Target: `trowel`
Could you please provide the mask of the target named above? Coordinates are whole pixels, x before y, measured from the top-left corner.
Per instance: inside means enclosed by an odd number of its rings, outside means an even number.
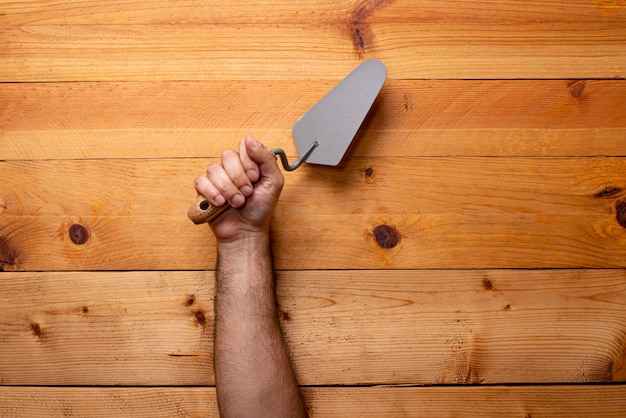
[[[362,63],[348,75],[293,125],[292,132],[299,158],[291,165],[283,149],[277,148],[270,150],[280,158],[284,170],[292,171],[300,167],[302,163],[318,164],[332,166],[338,165],[346,152],[379,93],[386,79],[387,72],[384,64],[377,60],[367,60]],[[197,225],[213,220],[231,206],[227,204],[217,207],[210,204],[204,197],[200,196],[196,202],[189,208],[188,217]]]

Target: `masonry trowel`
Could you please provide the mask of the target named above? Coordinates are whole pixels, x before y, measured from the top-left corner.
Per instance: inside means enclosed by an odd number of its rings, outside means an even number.
[[[362,63],[347,76],[293,125],[292,131],[299,157],[293,164],[289,164],[288,159],[284,151],[280,148],[272,149],[272,153],[280,157],[283,168],[287,171],[295,171],[303,162],[332,166],[338,165],[346,152],[379,93],[386,79],[386,66],[378,60],[367,60]],[[189,208],[188,217],[196,224],[201,224],[212,220],[229,208],[228,204],[217,207],[210,204],[204,197],[200,196],[196,202]]]

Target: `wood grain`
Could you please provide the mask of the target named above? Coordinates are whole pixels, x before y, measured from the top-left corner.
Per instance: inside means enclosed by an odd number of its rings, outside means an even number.
[[[277,290],[282,326],[301,385],[526,383],[591,382],[626,381],[626,320],[626,271],[620,270],[468,270],[352,271],[278,271]],[[137,385],[159,386],[212,384],[212,322],[213,272],[88,272],[38,273],[4,273],[0,288],[0,336],[0,380],[6,385]]]
[[[399,215],[373,214],[337,215],[321,214],[307,220],[306,226],[295,223],[296,215],[276,221],[274,237],[275,266],[280,269],[305,269],[494,268],[625,268],[624,232],[613,215],[503,215],[499,217],[463,214],[415,214]],[[159,270],[213,269],[216,260],[215,243],[207,226],[194,226],[183,211],[183,216],[91,216],[36,216],[11,219],[0,230],[2,241],[15,255],[8,260],[2,260],[3,271],[126,270]],[[72,241],[72,227],[85,229],[87,239]],[[392,232],[377,234],[377,226]]]
[[[22,83],[0,85],[0,160],[124,158],[218,157],[224,149],[233,147],[245,134],[253,134],[270,146],[284,148],[291,156],[296,154],[290,126],[335,85],[334,81],[271,81],[237,82],[208,81],[202,82],[108,83]],[[388,80],[349,154],[350,157],[433,156],[626,156],[626,82],[622,80],[555,81],[535,80],[480,81],[462,80]]]
[[[436,387],[405,388],[399,387],[357,388],[303,388],[312,417],[356,416],[361,417],[395,416],[400,418],[417,416],[440,417],[471,417],[500,418],[504,416],[561,417],[565,418],[620,417],[626,412],[625,391],[624,386],[555,386],[492,387],[466,387],[462,388]],[[79,416],[104,417],[121,414],[127,417],[219,417],[214,388],[49,388],[27,387],[0,387],[0,414],[17,418],[44,415],[51,417]]]
[[[56,274],[35,273],[26,275],[3,274],[1,300],[0,351],[1,355],[0,378],[3,384],[108,385],[137,385],[166,383],[170,385],[202,385],[212,383],[213,343],[212,320],[213,272],[171,273],[152,272],[127,274],[75,273],[68,272]]]
[[[624,78],[626,65],[626,28],[623,23],[609,22],[568,23],[536,22],[520,25],[493,22],[488,25],[472,21],[451,23],[373,23],[366,26],[348,20],[342,24],[323,25],[288,23],[236,25],[43,25],[0,27],[5,42],[0,60],[0,82],[210,80],[260,80],[341,79],[364,58],[379,58],[387,65],[390,79],[407,79]]]
[[[29,418],[37,416],[54,417],[109,417],[116,416],[150,418],[173,417],[220,417],[214,388],[104,388],[18,387],[0,386],[0,416],[16,418]]]
[[[277,209],[274,225],[276,267],[282,269],[427,268],[479,268],[626,267],[626,230],[622,227],[626,169],[625,158],[387,158],[369,159],[353,158],[341,168],[307,166],[287,175],[286,186]],[[207,160],[148,160],[17,161],[0,163],[1,204],[0,237],[14,255],[12,262],[4,262],[4,270],[58,270],[213,269],[215,258],[214,241],[208,227],[196,227],[186,216],[188,205],[196,199],[191,181],[204,170]],[[84,237],[72,240],[72,226],[85,229]],[[386,237],[396,238],[395,245],[387,246]],[[389,229],[376,232],[378,225]]]
[[[311,416],[329,416],[378,417],[382,416],[409,417],[423,416],[434,417],[527,417],[622,417],[626,411],[624,400],[626,389],[622,386],[551,386],[547,387],[526,386],[522,387],[467,387],[463,388],[437,387],[410,388],[326,388],[305,389],[304,393],[310,404]]]
[[[234,0],[222,0],[218,8],[209,2],[197,0],[154,0],[150,2],[103,2],[96,0],[68,0],[61,2],[51,2],[47,0],[28,0],[14,1],[2,0],[3,13],[0,17],[0,25],[101,24],[239,24],[284,22],[305,23],[338,23],[358,19],[370,22],[453,22],[475,21],[483,23],[512,23],[521,24],[529,22],[602,22],[619,21],[626,16],[624,4],[619,1],[604,1],[572,0],[555,7],[553,3],[543,0],[530,0],[522,2],[503,2],[499,0],[484,0],[479,3],[448,0],[398,0],[392,1],[301,0],[288,2],[273,0],[260,0],[250,4]]]
[[[306,166],[288,175],[273,225],[280,319],[312,416],[626,417],[626,119],[626,3],[622,0],[521,1],[395,0],[260,0],[256,2],[188,0],[119,1],[75,0],[0,0],[0,272],[0,416],[218,416],[213,380],[212,348],[214,240],[208,228],[194,226],[184,214],[195,197],[191,181],[244,135],[253,134],[269,145],[296,154],[290,126],[363,59],[379,58],[389,67],[388,81],[343,165],[337,168]]]

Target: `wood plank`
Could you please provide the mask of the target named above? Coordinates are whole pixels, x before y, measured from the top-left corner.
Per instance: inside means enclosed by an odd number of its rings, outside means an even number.
[[[334,86],[334,81],[271,81],[237,82],[205,81],[207,82],[0,84],[0,160],[37,159],[216,157],[225,149],[235,146],[240,137],[252,133],[273,147],[281,147],[291,155],[296,154],[290,126]],[[430,156],[626,156],[626,82],[622,80],[556,81],[534,80],[481,81],[461,80],[388,80],[350,155],[363,157]]]
[[[625,358],[623,311],[626,300],[624,271],[575,271],[393,271],[309,272],[312,281],[303,279],[305,273],[283,272],[279,279],[290,283],[279,286],[279,300],[284,319],[283,328],[300,377],[315,380],[318,373],[320,381],[325,371],[321,364],[328,364],[335,372],[328,382],[348,384],[361,383],[418,384],[529,382],[623,381],[626,377],[623,368]],[[388,380],[383,382],[376,376],[385,376]]]
[[[124,274],[76,273],[69,272],[57,274],[36,273],[25,275],[3,274],[1,283],[0,346],[0,380],[1,384],[64,385],[137,385],[165,382],[170,385],[201,385],[213,383],[212,354],[213,339],[212,322],[213,272],[170,273],[142,272]]]
[[[521,25],[494,22],[488,25],[476,21],[449,23],[355,23],[348,19],[345,23],[330,25],[302,24],[196,25],[66,25],[2,26],[0,30],[5,41],[0,59],[0,82],[53,81],[232,80],[340,79],[365,58],[380,58],[388,65],[390,79],[397,79],[622,78],[626,77],[626,26],[621,22],[556,23],[537,22]]]
[[[310,410],[313,417],[328,416],[379,417],[383,416],[404,417],[490,417],[497,418],[506,417],[622,417],[626,413],[625,390],[623,386],[602,386],[592,387],[587,386],[507,387],[464,387],[384,388],[325,388],[305,389],[304,393],[311,406]]]
[[[300,383],[304,385],[406,384],[626,382],[626,270],[469,270],[353,271],[278,271],[277,290],[282,325]],[[213,272],[89,272],[41,273],[3,273],[0,283],[0,337],[0,381],[9,385],[212,385],[212,328]]]
[[[0,25],[105,24],[238,24],[261,23],[332,23],[344,22],[348,19],[372,22],[446,22],[475,21],[487,23],[565,22],[617,21],[626,17],[626,10],[621,2],[593,2],[586,0],[571,0],[558,6],[546,0],[530,0],[522,2],[503,2],[499,0],[484,0],[479,3],[448,0],[435,1],[429,0],[361,1],[302,0],[287,2],[272,0],[260,0],[253,3],[243,3],[237,0],[222,0],[218,8],[209,2],[198,0],[155,0],[148,2],[125,1],[121,2],[103,2],[96,0],[66,0],[62,2],[52,2],[48,0],[26,0],[18,1],[2,0],[3,13],[0,17]]]
[[[581,418],[604,417],[621,417],[626,413],[625,386],[605,385],[589,386],[457,387],[419,387],[403,388],[399,387],[345,388],[302,388],[312,417],[334,417],[339,416],[378,417],[382,416],[407,417],[421,416],[436,417],[471,417],[500,418],[504,416]],[[52,388],[30,387],[0,387],[0,414],[17,418],[44,415],[50,417],[80,416],[101,417],[122,414],[126,417],[187,417],[192,416],[219,417],[214,388]]]
[[[319,214],[305,220],[291,211],[288,217],[279,212],[280,220],[274,223],[274,241],[275,265],[279,269],[483,268],[626,268],[625,232],[615,222],[615,215],[546,215],[524,214],[477,215],[467,214],[407,214],[403,215],[375,214]],[[4,221],[0,232],[3,253],[2,270],[7,271],[170,270],[213,269],[216,257],[215,244],[208,227],[194,227],[182,211],[180,216],[132,216],[114,215],[105,217],[85,216],[34,216]],[[82,246],[71,241],[70,234],[79,240],[88,239]],[[5,247],[10,255],[5,258]]]
[[[0,386],[0,416],[14,418],[43,416],[51,418],[60,417],[111,417],[116,416],[149,418],[174,417],[220,417],[214,388],[92,388],[78,387],[74,388],[50,387],[14,387]]]
[[[527,268],[626,267],[626,235],[623,205],[626,188],[626,159],[622,158],[351,158],[342,168],[308,166],[286,175],[286,184],[274,221],[276,266],[281,269],[430,268]],[[4,250],[3,270],[176,270],[213,268],[215,260],[214,240],[208,228],[194,225],[186,218],[186,210],[195,197],[192,182],[205,168],[207,159],[148,160],[15,161],[0,163],[1,204],[0,229]],[[77,233],[72,242],[69,231]]]
[[[8,40],[5,53],[0,59],[0,81],[120,81],[143,80],[202,80],[311,79],[328,78],[339,79],[359,63],[350,37],[341,33],[343,28],[289,25],[247,25],[243,27],[235,25],[60,25],[45,26],[0,27],[1,35]]]

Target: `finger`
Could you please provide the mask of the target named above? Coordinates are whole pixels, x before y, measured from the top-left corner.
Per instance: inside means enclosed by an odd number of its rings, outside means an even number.
[[[256,182],[260,178],[260,174],[258,164],[252,160],[248,154],[246,144],[246,140],[245,138],[239,142],[239,149],[240,159],[244,169],[249,179],[252,183]]]
[[[196,189],[198,193],[206,198],[208,202],[215,206],[221,206],[226,203],[226,199],[224,197],[220,192],[211,182],[206,175],[202,175],[197,178],[194,183]]]
[[[231,178],[226,171],[222,163],[212,163],[207,169],[207,179],[217,188],[219,192],[226,200],[230,205],[236,208],[242,206],[245,202],[245,198],[241,193],[238,187],[236,187]]]
[[[245,140],[247,154],[251,160],[258,164],[260,172],[260,176],[265,177],[282,184],[283,176],[277,164],[275,155],[267,148],[254,138],[248,135]]]
[[[222,155],[222,165],[233,183],[245,197],[252,195],[253,189],[252,184],[246,173],[242,163],[240,154],[232,150],[226,150]]]

